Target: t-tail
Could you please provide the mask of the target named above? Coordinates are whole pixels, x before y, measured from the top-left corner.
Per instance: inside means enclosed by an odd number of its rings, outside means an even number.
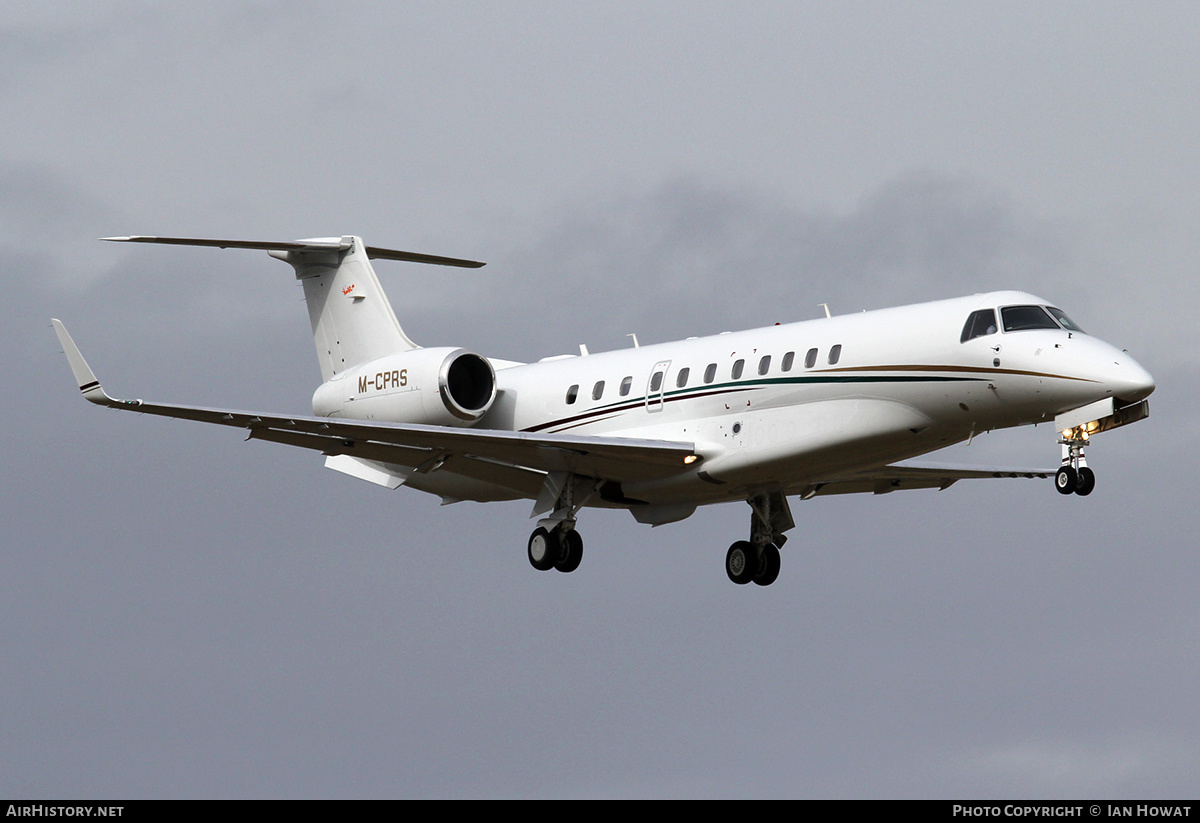
[[[113,241],[267,250],[271,256],[289,263],[303,286],[323,381],[327,381],[355,367],[389,355],[419,348],[403,331],[370,263],[375,258],[473,268],[484,266],[481,262],[366,246],[360,237],[320,238],[280,242],[138,236],[104,238]]]

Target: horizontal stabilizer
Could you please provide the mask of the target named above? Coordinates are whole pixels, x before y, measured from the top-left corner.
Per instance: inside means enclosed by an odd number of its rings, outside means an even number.
[[[347,251],[352,247],[354,238],[350,236],[335,238],[315,238],[292,241],[255,241],[147,236],[101,237],[106,241],[214,247],[273,251],[312,252]],[[367,257],[373,259],[381,259],[470,268],[478,268],[484,266],[483,262],[369,246],[365,246]]]

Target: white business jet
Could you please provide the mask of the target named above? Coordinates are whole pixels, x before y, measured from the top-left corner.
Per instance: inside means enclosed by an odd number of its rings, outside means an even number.
[[[960,479],[1009,476],[1050,477],[1061,494],[1088,495],[1097,481],[1082,452],[1091,435],[1146,418],[1154,380],[1129,354],[1085,333],[1063,311],[1026,292],[1000,292],[644,346],[611,352],[553,357],[529,364],[493,359],[457,347],[420,348],[403,332],[368,260],[375,258],[469,267],[483,263],[369,247],[358,237],[322,238],[282,243],[136,236],[107,240],[263,250],[292,265],[304,289],[323,380],[313,396],[313,416],[283,415],[113,399],[104,391],[60,321],[52,321],[84,398],[98,405],[247,429],[249,437],[312,449],[326,455],[325,466],[394,490],[401,485],[440,496],[444,502],[531,499],[538,522],[526,548],[534,569],[571,572],[579,566],[583,549],[576,518],[584,506],[628,509],[637,521],[655,526],[685,519],[700,505],[744,499],[752,509],[748,539],[735,542],[726,553],[726,572],[734,583],[770,585],[780,572],[780,549],[794,524],[787,497],[948,487]],[[897,464],[994,429],[1051,422],[1062,446],[1057,472],[945,468]]]

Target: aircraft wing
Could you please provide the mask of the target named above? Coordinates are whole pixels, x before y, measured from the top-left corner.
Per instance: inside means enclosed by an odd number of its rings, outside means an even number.
[[[895,464],[876,469],[830,479],[829,481],[810,484],[799,493],[805,499],[817,495],[863,493],[883,494],[898,490],[926,488],[945,489],[962,479],[1009,478],[1047,478],[1053,476],[1055,469],[980,468],[909,464]]]
[[[391,423],[308,416],[280,415],[215,408],[151,403],[140,400],[114,399],[106,393],[61,322],[52,320],[81,392],[88,401],[112,408],[247,429],[249,438],[265,440],[311,449],[330,456],[343,455],[430,471],[453,461],[453,471],[508,487],[524,496],[536,496],[544,482],[544,472],[567,472],[616,482],[664,478],[684,471],[695,451],[692,443],[624,438],[576,436]]]

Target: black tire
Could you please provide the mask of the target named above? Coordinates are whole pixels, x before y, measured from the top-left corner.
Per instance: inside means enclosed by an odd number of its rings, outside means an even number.
[[[1078,480],[1076,471],[1071,466],[1063,466],[1055,473],[1055,486],[1058,492],[1063,495],[1074,493],[1077,486]]]
[[[559,542],[562,548],[559,559],[554,565],[557,570],[564,573],[570,573],[577,569],[581,563],[583,552],[583,541],[581,535],[573,529],[562,533],[559,537]]]
[[[771,585],[777,579],[781,566],[780,552],[775,545],[769,545],[763,548],[759,561],[757,570],[753,578],[754,583],[761,586]]]
[[[725,565],[729,579],[736,584],[743,585],[749,582],[753,577],[758,565],[756,553],[752,545],[747,541],[737,541],[731,545],[727,553]]]
[[[1094,490],[1096,481],[1094,472],[1089,468],[1083,467],[1079,469],[1075,490],[1076,495],[1087,496]]]
[[[527,547],[527,556],[532,566],[539,571],[546,571],[554,567],[556,559],[559,555],[558,541],[545,528],[539,527],[531,534]]]

